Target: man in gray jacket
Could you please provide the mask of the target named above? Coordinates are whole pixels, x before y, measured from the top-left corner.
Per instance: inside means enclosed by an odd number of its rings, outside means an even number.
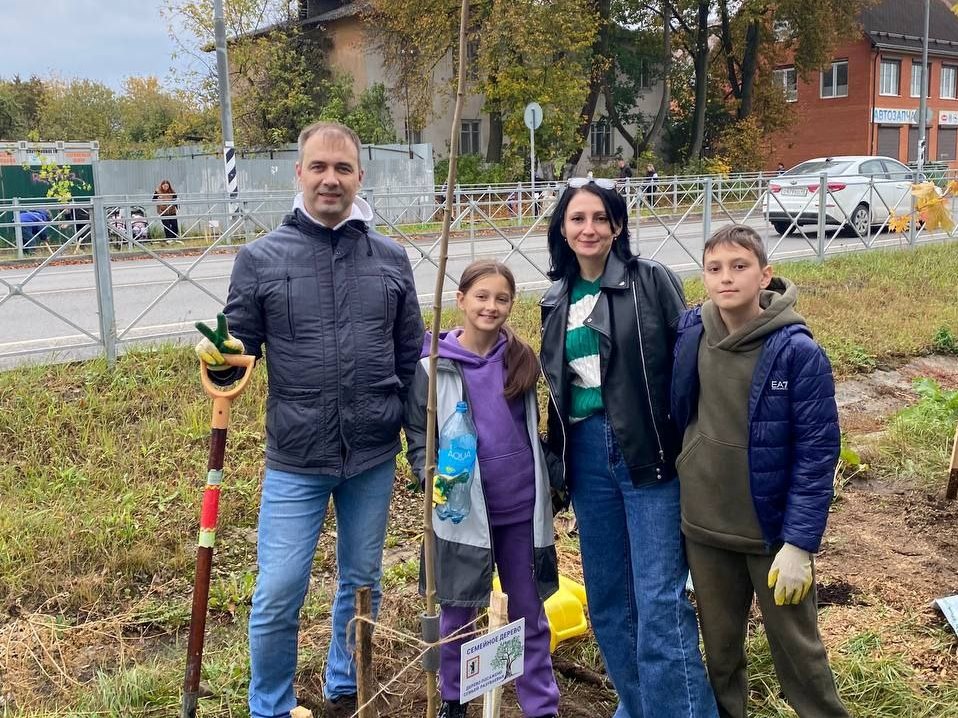
[[[249,622],[251,665],[249,705],[252,718],[287,718],[296,701],[293,688],[300,611],[308,587],[310,568],[331,495],[337,522],[338,584],[332,610],[332,632],[324,688],[327,715],[353,715],[356,703],[355,667],[348,647],[347,626],[354,615],[354,592],[359,586],[373,585],[374,613],[379,607],[382,554],[405,396],[420,354],[423,326],[410,264],[402,246],[368,228],[373,210],[357,195],[362,179],[360,139],[350,129],[335,123],[315,123],[301,131],[296,172],[303,191],[296,198],[293,212],[278,229],[240,249],[235,260],[225,311],[233,335],[209,333],[197,347],[198,356],[213,367],[223,364],[222,352],[246,351],[260,358],[265,344],[268,354],[267,447],[258,532],[258,575]],[[231,369],[218,374],[221,383],[231,380]]]

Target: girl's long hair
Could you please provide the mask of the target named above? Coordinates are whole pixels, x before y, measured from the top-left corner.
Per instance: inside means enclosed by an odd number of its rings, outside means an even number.
[[[503,395],[510,400],[522,396],[536,385],[540,372],[540,365],[536,354],[530,345],[520,338],[506,323],[501,327],[507,338],[507,343],[504,360],[507,376]],[[464,294],[479,280],[487,276],[496,275],[502,276],[508,284],[511,296],[514,301],[516,294],[516,284],[514,276],[510,269],[500,261],[492,259],[481,259],[471,263],[464,269],[459,282],[458,291]]]
[[[611,252],[615,254],[624,262],[628,262],[634,256],[629,245],[630,236],[627,205],[621,194],[614,189],[606,189],[592,182],[577,188],[567,187],[553,211],[548,228],[548,246],[550,261],[549,279],[555,281],[566,278],[569,292],[579,272],[578,260],[562,233],[565,216],[572,198],[579,192],[589,192],[599,197],[612,225],[619,228],[618,234],[613,237]]]

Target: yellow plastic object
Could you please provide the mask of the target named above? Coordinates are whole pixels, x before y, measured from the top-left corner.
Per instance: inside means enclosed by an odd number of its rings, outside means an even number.
[[[564,576],[559,575],[559,590],[546,600],[544,606],[551,632],[550,647],[550,652],[554,652],[559,643],[566,640],[584,635],[589,630],[584,610],[587,604],[586,593],[583,585]],[[497,574],[493,581],[493,588],[501,591],[501,585]]]

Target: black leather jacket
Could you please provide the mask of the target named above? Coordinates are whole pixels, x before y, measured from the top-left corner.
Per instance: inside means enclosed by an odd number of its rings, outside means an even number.
[[[682,442],[670,418],[670,384],[677,323],[685,306],[682,283],[673,272],[659,262],[635,257],[627,263],[610,253],[601,281],[601,297],[585,323],[600,334],[600,359],[602,399],[635,486],[675,478],[674,463]],[[547,445],[553,456],[562,458],[561,482],[553,478],[553,487],[561,491],[565,480],[568,422],[568,392],[569,372],[565,357],[565,337],[569,305],[569,287],[564,279],[552,285],[541,300],[542,339],[540,359],[550,392]]]

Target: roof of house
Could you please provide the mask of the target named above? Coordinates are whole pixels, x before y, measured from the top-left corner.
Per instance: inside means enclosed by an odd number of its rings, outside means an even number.
[[[921,52],[924,29],[924,3],[919,0],[883,0],[862,11],[861,19],[864,32],[876,47],[911,53]],[[930,0],[929,13],[929,54],[958,56],[958,17],[943,0]]]
[[[354,16],[368,9],[369,3],[361,0],[354,2],[348,2],[340,6],[322,13],[314,15],[303,20],[302,24],[306,25],[310,25],[342,19]]]

